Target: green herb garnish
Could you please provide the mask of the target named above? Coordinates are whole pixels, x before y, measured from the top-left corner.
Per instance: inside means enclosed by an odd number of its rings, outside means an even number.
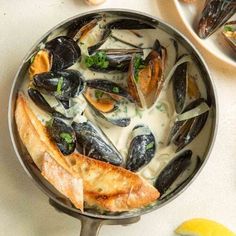
[[[98,52],[94,55],[90,56],[86,56],[85,59],[85,65],[89,68],[93,66],[104,69],[108,67],[109,63],[108,59],[107,61],[107,56],[105,52],[99,51],[101,52]]]
[[[156,109],[160,111],[161,112],[166,113],[167,111],[166,112],[166,107],[164,103],[160,102],[158,102],[156,106]]]
[[[119,93],[119,87],[113,87],[112,90],[114,93]]]
[[[138,74],[140,69],[143,68],[144,68],[144,62],[141,56],[141,54],[140,56],[139,54],[135,56],[134,61],[134,78],[137,83],[138,81]]]
[[[99,90],[95,90],[95,97],[98,99],[100,99],[103,95],[105,93]]]
[[[60,132],[60,137],[68,144],[74,143],[73,142],[73,138],[71,134],[66,132],[62,132],[61,134]]]
[[[224,31],[229,31],[234,32],[233,27],[226,25],[224,27]]]
[[[148,150],[154,147],[154,141],[150,142],[146,147],[146,150]]]
[[[63,77],[60,77],[59,81],[58,79],[57,88],[57,93],[60,94],[62,93]]]
[[[46,125],[47,127],[51,127],[53,122],[53,119],[49,119],[51,120],[46,121]]]

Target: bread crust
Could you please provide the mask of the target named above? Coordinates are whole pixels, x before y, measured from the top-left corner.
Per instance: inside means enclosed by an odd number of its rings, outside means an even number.
[[[67,156],[63,156],[53,141],[51,140],[45,127],[37,118],[32,111],[26,99],[23,94],[19,94],[17,99],[15,117],[18,130],[20,137],[30,154],[39,169],[42,169],[45,152],[49,155],[72,176],[83,180],[83,187],[84,199],[86,203],[91,206],[95,206],[103,210],[115,212],[129,211],[133,209],[147,206],[159,198],[160,194],[155,188],[144,179],[138,175],[121,167],[119,167],[75,153]]]

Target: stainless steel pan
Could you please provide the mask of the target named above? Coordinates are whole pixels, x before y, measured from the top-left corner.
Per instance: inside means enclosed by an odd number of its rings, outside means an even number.
[[[77,218],[80,219],[82,226],[80,235],[85,236],[97,235],[102,224],[121,224],[123,225],[137,222],[140,218],[141,215],[145,214],[158,209],[173,200],[187,188],[200,172],[207,160],[211,150],[215,138],[218,118],[218,111],[215,90],[213,83],[206,65],[199,53],[191,43],[184,36],[171,26],[152,16],[142,13],[134,11],[117,9],[108,9],[104,10],[99,10],[81,14],[66,20],[56,26],[44,35],[31,49],[25,57],[14,79],[9,100],[9,111],[8,115],[9,121],[9,126],[11,138],[16,154],[23,167],[28,175],[49,198],[49,203],[58,210]],[[116,214],[100,214],[94,211],[86,211],[83,213],[77,209],[62,195],[45,180],[41,175],[39,170],[33,162],[27,151],[22,144],[19,138],[14,118],[14,112],[17,93],[21,85],[25,73],[29,65],[29,58],[36,50],[38,45],[46,40],[49,35],[56,30],[67,26],[76,20],[81,19],[89,15],[97,15],[100,14],[114,14],[122,16],[141,19],[158,27],[170,34],[174,38],[185,46],[185,47],[199,65],[204,82],[207,88],[208,94],[213,110],[213,124],[210,138],[208,141],[208,146],[204,156],[204,161],[197,172],[194,177],[178,190],[174,195],[164,199],[149,207],[133,212],[127,212]]]

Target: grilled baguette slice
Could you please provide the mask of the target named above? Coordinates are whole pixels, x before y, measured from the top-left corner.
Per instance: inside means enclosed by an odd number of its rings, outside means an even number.
[[[63,168],[71,175],[76,178],[83,180],[83,187],[84,199],[87,204],[91,206],[95,206],[102,210],[122,212],[146,206],[158,199],[160,194],[156,189],[145,180],[138,175],[121,167],[114,166],[108,163],[103,162],[75,153],[67,156],[63,156],[53,141],[51,140],[45,127],[37,118],[32,111],[25,97],[21,94],[19,94],[17,100],[15,116],[18,131],[22,141],[28,150],[32,158],[40,169],[45,165],[45,152],[51,157]],[[56,188],[56,183],[51,181],[50,181]],[[67,193],[63,193],[68,197],[70,197]],[[56,177],[52,179],[56,181]]]

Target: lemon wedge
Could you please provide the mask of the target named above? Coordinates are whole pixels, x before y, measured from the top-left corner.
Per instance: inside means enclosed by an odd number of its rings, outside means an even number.
[[[211,220],[206,219],[202,219],[198,218],[200,219],[193,219],[183,222],[175,231],[175,232],[177,235],[186,236],[236,236],[236,234],[231,231],[224,226],[223,225]]]

